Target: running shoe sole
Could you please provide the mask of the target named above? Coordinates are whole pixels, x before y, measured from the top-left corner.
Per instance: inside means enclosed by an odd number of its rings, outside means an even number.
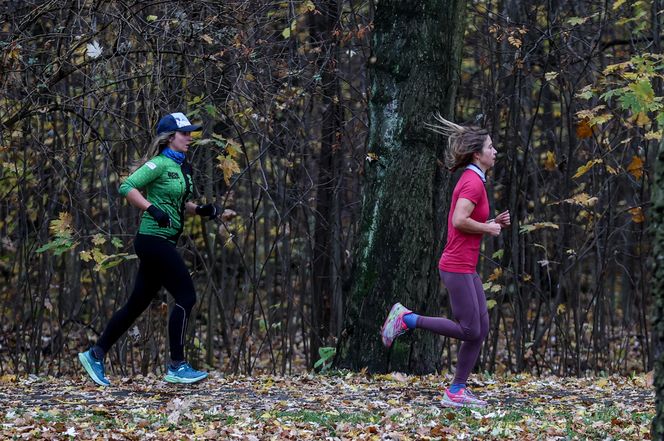
[[[396,338],[401,335],[406,331],[402,330],[399,332],[390,340],[388,336],[384,335],[386,330],[391,321],[398,319],[398,316],[404,312],[412,312],[399,303],[395,303],[392,307],[389,312],[387,317],[384,322],[381,328],[381,337],[383,345],[387,348],[390,348]],[[401,313],[396,313],[393,315],[394,310],[400,308],[403,310]]]
[[[101,380],[97,375],[88,361],[84,354],[85,353],[78,353],[78,357],[83,367],[91,379],[97,384],[105,387],[110,385],[110,383],[106,383]]]
[[[175,384],[189,384],[197,382],[207,378],[207,374],[197,377],[189,378],[185,378],[172,375],[169,374],[164,377],[164,381]]]
[[[441,406],[446,407],[450,407],[459,408],[464,407],[483,408],[487,406],[487,404],[474,403],[469,401],[470,402],[461,403],[455,402],[445,398],[444,397],[441,401]]]

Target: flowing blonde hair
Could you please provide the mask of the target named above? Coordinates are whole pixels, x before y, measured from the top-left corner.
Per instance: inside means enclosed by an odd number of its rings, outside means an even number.
[[[175,133],[175,131],[168,132],[164,132],[156,136],[153,140],[150,147],[149,151],[154,151],[153,155],[158,155],[164,149],[169,146],[170,139]]]
[[[157,135],[151,142],[150,146],[142,157],[137,160],[130,162],[129,167],[129,174],[131,174],[152,157],[160,154],[162,150],[168,147],[170,140],[171,136],[175,134],[173,130],[172,132],[165,132]]]
[[[435,132],[446,136],[448,140],[448,147],[445,151],[445,165],[451,172],[463,167],[471,163],[473,159],[473,154],[481,152],[485,141],[489,133],[487,130],[477,126],[463,126],[452,122],[444,118],[438,113],[433,116],[436,121],[434,124],[425,123],[426,127]]]

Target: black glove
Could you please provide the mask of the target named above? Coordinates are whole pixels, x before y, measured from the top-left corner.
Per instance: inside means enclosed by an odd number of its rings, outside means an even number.
[[[203,216],[208,216],[210,220],[211,220],[217,217],[221,210],[213,204],[206,204],[204,205],[198,205],[195,210],[196,214]]]
[[[147,209],[147,211],[157,222],[160,227],[168,227],[171,225],[171,221],[169,215],[154,205],[150,205]]]

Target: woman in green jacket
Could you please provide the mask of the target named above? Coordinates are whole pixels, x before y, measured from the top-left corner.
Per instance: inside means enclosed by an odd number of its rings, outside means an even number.
[[[187,201],[192,193],[191,167],[186,161],[185,155],[192,140],[191,132],[201,130],[200,126],[191,124],[183,113],[172,113],[162,118],[157,125],[157,136],[153,143],[158,154],[146,162],[127,178],[120,187],[119,192],[135,207],[143,211],[139,229],[134,242],[135,250],[140,262],[133,291],[125,305],[114,313],[97,343],[85,352],[79,354],[79,359],[85,370],[96,383],[107,387],[110,383],[105,375],[104,357],[111,347],[129,328],[150,303],[162,286],[166,288],[176,301],[169,318],[168,328],[170,351],[170,361],[165,381],[175,383],[194,383],[207,377],[208,373],[196,370],[185,361],[184,352],[185,332],[191,311],[196,301],[195,289],[187,267],[175,247],[183,228],[185,214],[196,214],[213,219],[219,214],[219,208],[212,204],[198,205]],[[139,190],[145,190],[145,197]]]

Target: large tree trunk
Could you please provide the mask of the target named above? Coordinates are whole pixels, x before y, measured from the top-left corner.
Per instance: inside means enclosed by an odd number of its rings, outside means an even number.
[[[382,322],[393,303],[399,300],[407,307],[424,314],[438,314],[440,305],[439,285],[436,262],[442,246],[439,240],[442,223],[437,221],[436,205],[442,191],[438,158],[443,139],[427,130],[424,125],[436,110],[449,117],[452,113],[463,38],[465,12],[465,0],[444,1],[424,0],[405,2],[398,0],[381,0],[376,9],[370,66],[371,83],[369,151],[378,158],[365,163],[366,181],[364,191],[360,238],[355,250],[355,266],[352,287],[346,306],[345,327],[339,343],[336,365],[357,370],[366,367],[371,371],[399,370],[418,373],[431,372],[439,366],[441,341],[430,333],[416,332],[397,340],[389,352],[383,348],[379,333]]]

